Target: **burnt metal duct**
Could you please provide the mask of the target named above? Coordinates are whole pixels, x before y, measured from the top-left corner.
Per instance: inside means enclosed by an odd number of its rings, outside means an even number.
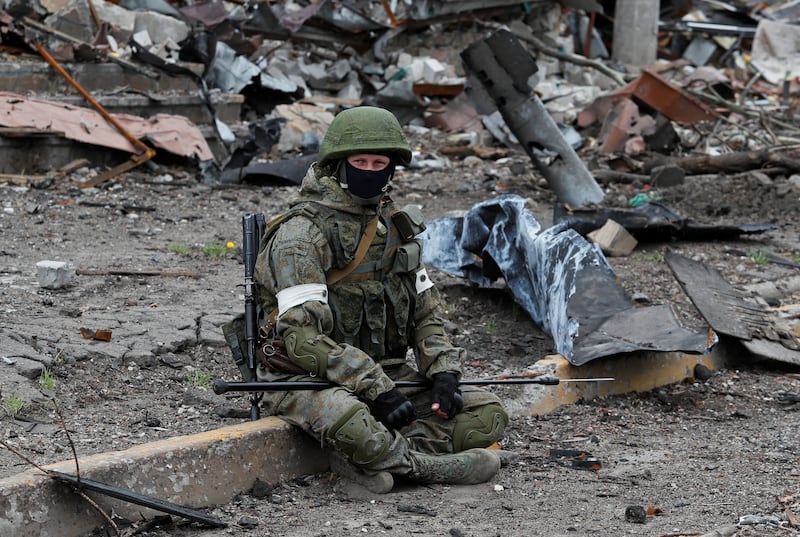
[[[506,30],[499,30],[484,40],[473,44],[462,52],[461,56],[467,70],[472,73],[495,103],[503,118],[539,171],[545,178],[559,200],[574,208],[601,203],[604,197],[603,191],[565,138],[542,102],[529,85],[528,80],[538,69],[533,58],[512,33]],[[555,156],[549,164],[542,161],[543,151],[553,152]]]

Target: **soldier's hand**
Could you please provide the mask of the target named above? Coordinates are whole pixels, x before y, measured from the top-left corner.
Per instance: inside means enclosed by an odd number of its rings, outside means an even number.
[[[460,390],[458,388],[458,379],[456,374],[447,372],[435,374],[433,378],[434,381],[432,391],[432,404],[431,408],[434,413],[445,419],[451,419],[457,415],[463,409],[464,403]]]
[[[381,422],[389,429],[399,429],[417,419],[414,407],[410,400],[396,388],[393,389],[378,396],[370,405],[373,416]]]

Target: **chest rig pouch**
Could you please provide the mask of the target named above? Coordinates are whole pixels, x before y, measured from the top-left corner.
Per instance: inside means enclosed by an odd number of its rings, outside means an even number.
[[[394,253],[394,260],[391,271],[393,273],[409,273],[420,267],[422,252],[422,241],[413,238],[426,229],[423,216],[419,208],[413,205],[409,205],[391,214],[391,220],[400,239],[405,242],[399,245]]]

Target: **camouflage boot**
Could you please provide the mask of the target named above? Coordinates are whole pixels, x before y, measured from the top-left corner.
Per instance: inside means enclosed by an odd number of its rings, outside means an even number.
[[[394,485],[394,481],[392,475],[386,471],[381,471],[370,473],[366,472],[350,463],[344,455],[336,451],[332,451],[329,456],[330,467],[332,472],[337,475],[353,482],[376,494],[385,494],[391,491]]]
[[[435,483],[465,485],[483,483],[489,481],[497,472],[501,465],[499,457],[490,450],[476,448],[453,454],[439,455],[429,455],[414,451],[409,452],[412,469],[405,477],[413,481],[421,483]]]

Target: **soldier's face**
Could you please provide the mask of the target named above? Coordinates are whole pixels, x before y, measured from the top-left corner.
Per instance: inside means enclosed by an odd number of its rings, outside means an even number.
[[[384,155],[362,153],[348,156],[346,161],[353,167],[361,170],[370,171],[380,171],[385,169],[391,163],[391,159]]]

